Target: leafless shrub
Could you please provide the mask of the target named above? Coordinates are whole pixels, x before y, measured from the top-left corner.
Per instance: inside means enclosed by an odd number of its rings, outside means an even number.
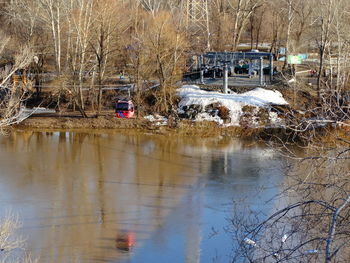
[[[236,214],[232,221],[230,230],[238,244],[234,254],[234,260],[247,260],[251,262],[348,262],[350,252],[347,247],[350,243],[350,185],[348,165],[350,146],[350,141],[339,138],[338,144],[326,145],[317,145],[307,157],[300,158],[289,151],[288,157],[292,158],[296,161],[288,175],[286,184],[280,194],[273,199],[274,205],[274,211],[270,214],[262,214],[257,211],[248,210]],[[242,208],[236,210],[242,211]]]
[[[21,120],[21,115],[22,113],[20,109],[22,103],[28,96],[27,92],[28,88],[22,83],[16,84],[12,79],[14,75],[17,70],[26,68],[33,60],[34,55],[30,47],[26,46],[19,49],[20,51],[18,53],[14,54],[12,63],[8,63],[0,73],[0,131],[3,131],[3,129]],[[0,47],[0,56],[3,49],[4,51],[5,45],[9,39],[8,37]]]
[[[3,263],[17,262],[18,263],[35,263],[39,261],[37,259],[33,259],[31,255],[26,252],[25,247],[26,240],[22,236],[17,235],[16,231],[22,226],[22,224],[18,216],[10,212],[8,212],[4,218],[0,219],[0,262]]]
[[[230,121],[230,111],[227,107],[221,106],[219,106],[218,109],[218,116],[223,120],[225,121],[223,122],[227,122]]]

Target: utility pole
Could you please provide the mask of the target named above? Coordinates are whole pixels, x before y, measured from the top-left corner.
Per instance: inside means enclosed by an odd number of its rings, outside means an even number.
[[[260,57],[260,79],[259,77],[260,86],[263,86],[263,75],[264,77],[263,68],[263,57]]]
[[[269,59],[270,61],[270,82],[272,85],[273,77],[274,70],[273,67],[274,67],[273,62],[273,55],[271,54]]]
[[[200,84],[204,84],[204,71],[202,68],[200,71]]]
[[[197,70],[201,70],[203,65],[203,56],[201,55],[199,56],[197,56]]]
[[[224,69],[223,80],[223,93],[227,94],[228,92],[228,67],[226,63],[223,68]]]

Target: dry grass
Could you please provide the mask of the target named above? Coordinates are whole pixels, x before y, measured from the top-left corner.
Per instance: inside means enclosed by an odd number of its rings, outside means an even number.
[[[226,123],[230,121],[230,110],[227,108],[223,106],[219,106],[218,109],[219,113],[218,111],[218,115],[224,122],[225,123]]]
[[[118,119],[113,116],[101,116],[97,118],[89,118],[85,119],[80,117],[32,117],[15,126],[15,128],[26,129],[44,130],[67,129],[73,130],[88,129],[107,129],[134,130],[145,131],[159,134],[181,136],[187,136],[206,137],[222,135],[234,137],[247,138],[257,138],[266,133],[266,130],[261,128],[252,128],[248,126],[236,127],[237,126],[227,127],[220,127],[217,123],[208,121],[198,122],[194,122],[191,120],[180,120],[172,118],[169,118],[167,126],[157,126],[145,119]],[[269,134],[272,131],[268,131]]]

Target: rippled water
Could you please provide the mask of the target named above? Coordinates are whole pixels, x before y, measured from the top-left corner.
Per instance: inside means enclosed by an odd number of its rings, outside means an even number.
[[[18,131],[7,137],[0,137],[0,211],[2,215],[9,209],[20,216],[23,222],[22,234],[27,237],[27,247],[32,254],[40,257],[40,262],[229,262],[233,245],[232,238],[226,230],[229,224],[228,219],[233,216],[233,201],[240,202],[267,210],[272,208],[263,203],[277,192],[277,184],[283,181],[282,168],[283,161],[273,150],[254,144],[227,138],[200,139],[171,137],[137,133],[133,134],[80,132],[44,132]],[[263,191],[258,195],[263,186]]]

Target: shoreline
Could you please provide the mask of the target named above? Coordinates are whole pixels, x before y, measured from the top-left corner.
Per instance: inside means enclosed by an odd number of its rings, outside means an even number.
[[[58,130],[75,131],[88,130],[92,131],[96,130],[123,131],[133,131],[148,132],[156,134],[171,135],[204,137],[217,136],[225,136],[245,138],[269,138],[273,136],[280,136],[284,137],[289,136],[284,128],[272,128],[262,127],[256,128],[236,126],[222,127],[217,123],[208,121],[194,122],[190,120],[183,119],[175,122],[169,121],[167,125],[156,125],[146,119],[119,119],[110,114],[106,113],[98,117],[93,117],[85,118],[73,114],[63,115],[33,116],[30,117],[18,124],[12,126],[12,128],[19,130],[40,130],[49,131]]]
[[[200,89],[199,87],[191,85],[184,85],[181,89],[182,97],[186,98],[182,104],[176,106],[182,110],[180,118],[171,116],[161,116],[157,114],[137,117],[132,119],[120,119],[115,116],[115,110],[105,108],[101,113],[99,117],[96,117],[96,112],[91,110],[86,111],[88,118],[83,118],[78,111],[43,112],[39,113],[34,113],[20,123],[13,126],[13,128],[24,129],[59,130],[88,130],[92,129],[107,130],[130,130],[150,132],[160,134],[173,134],[189,136],[198,136],[205,137],[219,135],[246,138],[269,138],[275,136],[288,140],[294,132],[290,129],[283,127],[283,119],[289,117],[289,111],[297,115],[296,110],[291,109],[284,97],[290,98],[289,93],[285,91],[259,89],[255,88],[248,94],[242,94],[237,98],[231,96],[218,96],[213,104],[213,95],[217,93],[209,93]],[[193,121],[194,116],[200,116],[199,121]],[[229,123],[233,126],[225,126],[224,123]],[[212,115],[211,112],[216,112],[216,115]],[[224,105],[221,108],[217,105]],[[233,116],[230,112],[234,112]]]
[[[175,121],[169,119],[167,125],[156,125],[150,121],[144,118],[136,119],[120,119],[115,117],[113,112],[105,111],[98,117],[83,118],[76,112],[69,112],[65,114],[49,114],[46,116],[31,116],[20,123],[10,127],[16,130],[51,131],[80,131],[97,132],[102,131],[139,132],[143,132],[166,136],[205,137],[220,136],[267,141],[271,140],[276,141],[284,140],[290,142],[308,143],[310,137],[317,138],[320,140],[334,140],[338,136],[348,138],[350,137],[350,129],[348,126],[344,127],[335,127],[329,126],[317,128],[318,133],[315,137],[314,130],[307,131],[299,133],[284,127],[260,127],[256,128],[250,127],[235,126],[223,127],[215,122],[209,121],[194,122],[187,119],[183,119]]]

